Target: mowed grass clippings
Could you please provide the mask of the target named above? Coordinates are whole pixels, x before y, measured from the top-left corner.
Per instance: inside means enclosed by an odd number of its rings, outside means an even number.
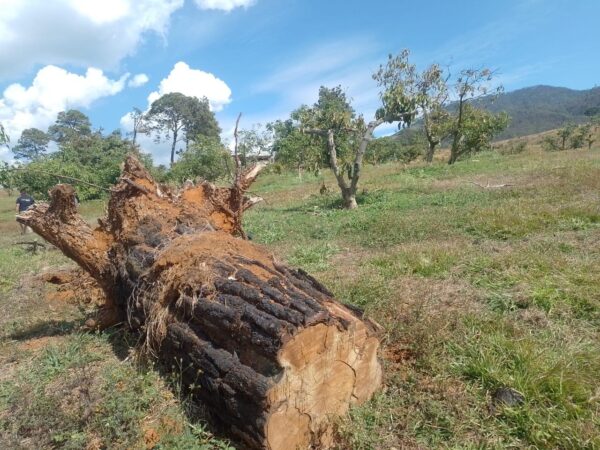
[[[365,166],[357,211],[343,211],[334,179],[325,170],[321,175],[264,174],[252,189],[266,201],[247,213],[245,225],[254,241],[271,249],[280,260],[306,269],[330,287],[341,300],[364,308],[367,315],[383,325],[381,358],[385,368],[384,386],[369,403],[354,408],[337,423],[339,449],[464,448],[600,448],[600,215],[600,151],[541,152],[535,147],[514,155],[484,154],[456,164]],[[0,435],[8,448],[227,448],[228,444],[213,437],[202,421],[194,420],[184,396],[178,395],[177,380],[166,379],[151,367],[139,367],[124,357],[136,340],[119,331],[88,335],[76,331],[86,316],[76,307],[48,304],[40,293],[43,288],[30,280],[43,269],[71,263],[53,249],[34,256],[12,243],[21,240],[14,219],[14,198],[0,197],[0,293],[3,308],[0,389]],[[523,396],[524,402],[510,406],[494,400],[498,388],[510,388]],[[91,222],[103,213],[104,201],[81,205],[83,214]],[[318,193],[323,181],[330,190],[324,195]],[[484,187],[505,184],[501,189]]]

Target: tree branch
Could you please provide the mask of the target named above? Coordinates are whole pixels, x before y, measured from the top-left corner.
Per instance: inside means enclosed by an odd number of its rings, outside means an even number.
[[[333,130],[327,130],[327,143],[329,150],[330,162],[331,168],[336,178],[338,185],[343,192],[348,191],[348,186],[344,178],[343,173],[341,173],[338,163],[337,156],[337,151],[336,147],[334,134]]]
[[[28,171],[36,172],[55,177],[59,179],[67,180],[72,181],[90,186],[105,191],[110,192],[109,188],[105,187],[92,183],[73,177],[68,176],[60,175],[42,170],[38,169],[33,169],[26,167],[21,168],[19,167],[10,169],[17,171],[25,171],[30,170]]]
[[[316,135],[324,137],[328,137],[328,131],[330,130],[325,130],[313,128],[300,128],[301,133]]]
[[[355,156],[354,165],[351,184],[350,189],[353,193],[357,187],[361,169],[362,165],[362,161],[367,148],[368,144],[373,138],[373,133],[376,128],[385,122],[385,119],[379,118],[369,123],[360,143],[359,147]]]
[[[51,203],[37,203],[29,209],[17,216],[17,221],[32,228],[40,236],[60,249],[67,256],[76,262],[97,280],[109,298],[117,298],[115,291],[115,278],[107,251],[111,242],[111,237],[91,228],[83,218],[79,215],[75,201],[75,192],[72,186],[65,184],[58,184],[50,191]]]

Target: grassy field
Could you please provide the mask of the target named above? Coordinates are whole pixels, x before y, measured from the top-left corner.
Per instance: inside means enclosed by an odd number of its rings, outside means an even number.
[[[385,387],[368,404],[354,409],[338,425],[339,449],[464,448],[600,448],[600,149],[544,153],[533,147],[520,154],[505,156],[490,152],[449,167],[442,163],[404,167],[396,164],[365,168],[358,211],[342,211],[335,185],[328,172],[322,177],[266,174],[252,188],[267,201],[247,214],[246,226],[255,241],[269,247],[279,259],[310,271],[332,289],[341,300],[360,306],[384,327],[382,358],[385,368]],[[48,267],[69,264],[57,251],[49,250],[33,257],[14,243],[20,240],[12,211],[14,199],[0,198],[0,292],[1,298],[0,448],[227,448],[227,444],[213,437],[189,404],[177,394],[177,376],[167,380],[150,367],[137,367],[127,355],[136,338],[119,329],[90,335],[77,331],[86,314],[85,308],[43,300],[43,287],[33,276]],[[493,402],[493,393],[500,387],[512,388],[524,396],[523,403],[509,407]],[[82,205],[89,219],[101,213],[101,203]],[[323,180],[331,193],[319,195]],[[509,184],[502,188],[483,188],[488,185]]]

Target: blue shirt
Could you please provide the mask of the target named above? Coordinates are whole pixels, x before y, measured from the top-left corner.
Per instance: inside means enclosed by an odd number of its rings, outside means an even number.
[[[21,195],[21,196],[17,198],[16,202],[19,206],[19,212],[23,212],[29,209],[35,202],[33,198],[31,196],[27,195]]]

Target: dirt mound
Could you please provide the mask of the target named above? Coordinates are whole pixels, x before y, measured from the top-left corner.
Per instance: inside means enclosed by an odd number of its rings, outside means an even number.
[[[53,302],[64,302],[81,305],[90,306],[100,306],[106,302],[105,294],[94,279],[88,274],[81,269],[77,268],[71,269],[59,269],[47,272],[40,276],[41,280],[45,283],[45,296],[48,301]]]

